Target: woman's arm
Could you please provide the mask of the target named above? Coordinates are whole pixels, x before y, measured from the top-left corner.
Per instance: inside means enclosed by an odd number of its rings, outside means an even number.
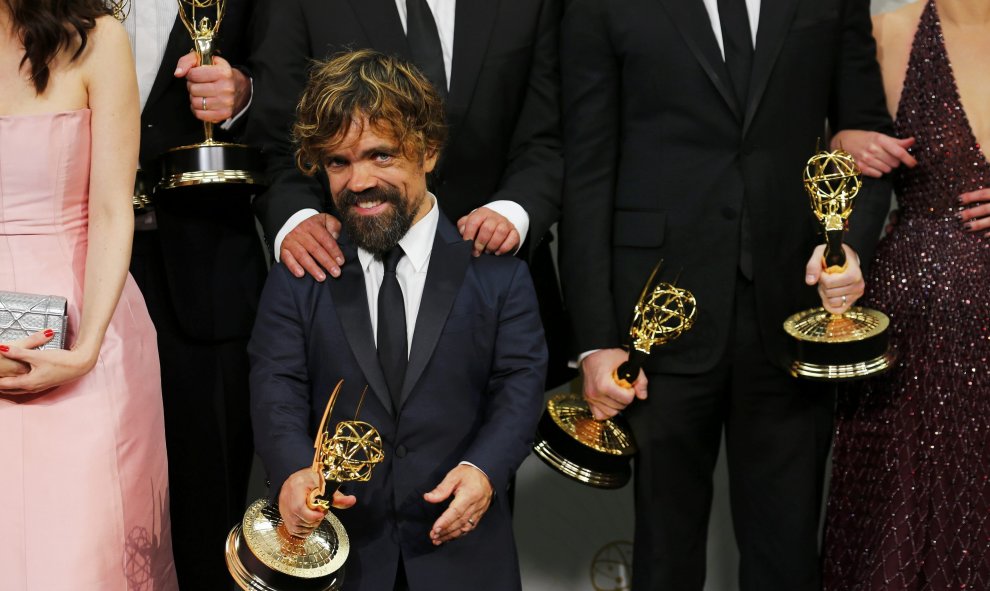
[[[139,147],[140,120],[139,99],[134,66],[126,33],[122,26],[110,17],[101,17],[91,35],[85,54],[78,63],[67,67],[79,68],[92,114],[92,128],[88,242],[81,316],[77,337],[70,350],[42,351],[12,347],[1,356],[28,364],[31,370],[22,376],[0,378],[0,390],[8,393],[41,391],[75,379],[90,371],[97,361],[105,332],[118,301],[127,274],[133,236],[133,215],[131,200]],[[49,92],[66,92],[68,88],[52,87]]]
[[[140,104],[134,66],[125,29],[111,18],[102,18],[97,26],[92,45],[92,53],[85,60],[85,75],[90,107],[92,111],[92,137],[89,203],[89,225],[82,312],[78,336],[72,348],[87,361],[87,370],[95,364],[106,329],[118,301],[128,269],[132,245],[134,216],[131,202],[138,159],[140,130]]]

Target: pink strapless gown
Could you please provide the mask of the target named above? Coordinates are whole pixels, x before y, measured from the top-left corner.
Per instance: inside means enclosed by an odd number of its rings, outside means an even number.
[[[155,331],[137,285],[128,277],[93,370],[80,379],[37,396],[0,396],[0,587],[6,591],[177,590],[171,550],[167,471],[159,366]],[[90,110],[30,116],[0,117],[0,290],[62,295],[69,301],[68,345],[72,343],[80,321],[87,242],[90,157]]]

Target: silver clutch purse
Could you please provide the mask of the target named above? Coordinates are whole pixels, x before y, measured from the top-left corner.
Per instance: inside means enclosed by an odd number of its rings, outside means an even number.
[[[54,337],[40,349],[64,349],[67,322],[67,301],[65,297],[50,295],[42,295],[14,292],[0,291],[0,343],[19,340],[39,331],[50,329],[54,331]]]

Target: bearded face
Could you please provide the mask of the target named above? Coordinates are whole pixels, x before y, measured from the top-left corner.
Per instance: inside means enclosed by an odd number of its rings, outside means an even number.
[[[395,246],[410,228],[425,196],[421,196],[415,203],[404,198],[396,187],[379,186],[356,193],[344,188],[334,199],[343,227],[356,245],[371,253],[379,259],[388,251]]]

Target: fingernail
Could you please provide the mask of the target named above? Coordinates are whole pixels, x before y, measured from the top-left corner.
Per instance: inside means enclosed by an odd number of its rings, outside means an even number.
[[[961,221],[963,220],[963,216],[962,212],[959,212],[955,214],[956,219]]]
[[[463,225],[459,226],[458,231],[463,234],[464,230],[465,232],[465,227],[466,226]]]
[[[318,273],[316,276],[317,281],[319,282],[323,282],[326,278],[326,276],[322,273]]]
[[[813,275],[806,275],[806,283],[813,283],[815,280],[815,276]]]
[[[182,74],[182,70],[181,67],[177,67],[175,71],[174,70],[174,75],[178,76]]]
[[[46,329],[44,332],[44,336],[50,338],[54,336],[54,331],[51,329]]]
[[[335,277],[339,277],[341,273],[340,269],[335,267],[330,270],[332,276]]]
[[[343,257],[338,257],[335,260],[339,266],[344,264],[344,260]]]
[[[339,238],[339,233],[337,232],[331,232],[331,236],[336,240],[340,239]]]
[[[966,231],[970,231],[974,228],[972,222],[967,222],[962,225],[963,227]]]
[[[0,352],[5,352],[3,353],[9,352],[9,347],[5,345],[0,345]]]

